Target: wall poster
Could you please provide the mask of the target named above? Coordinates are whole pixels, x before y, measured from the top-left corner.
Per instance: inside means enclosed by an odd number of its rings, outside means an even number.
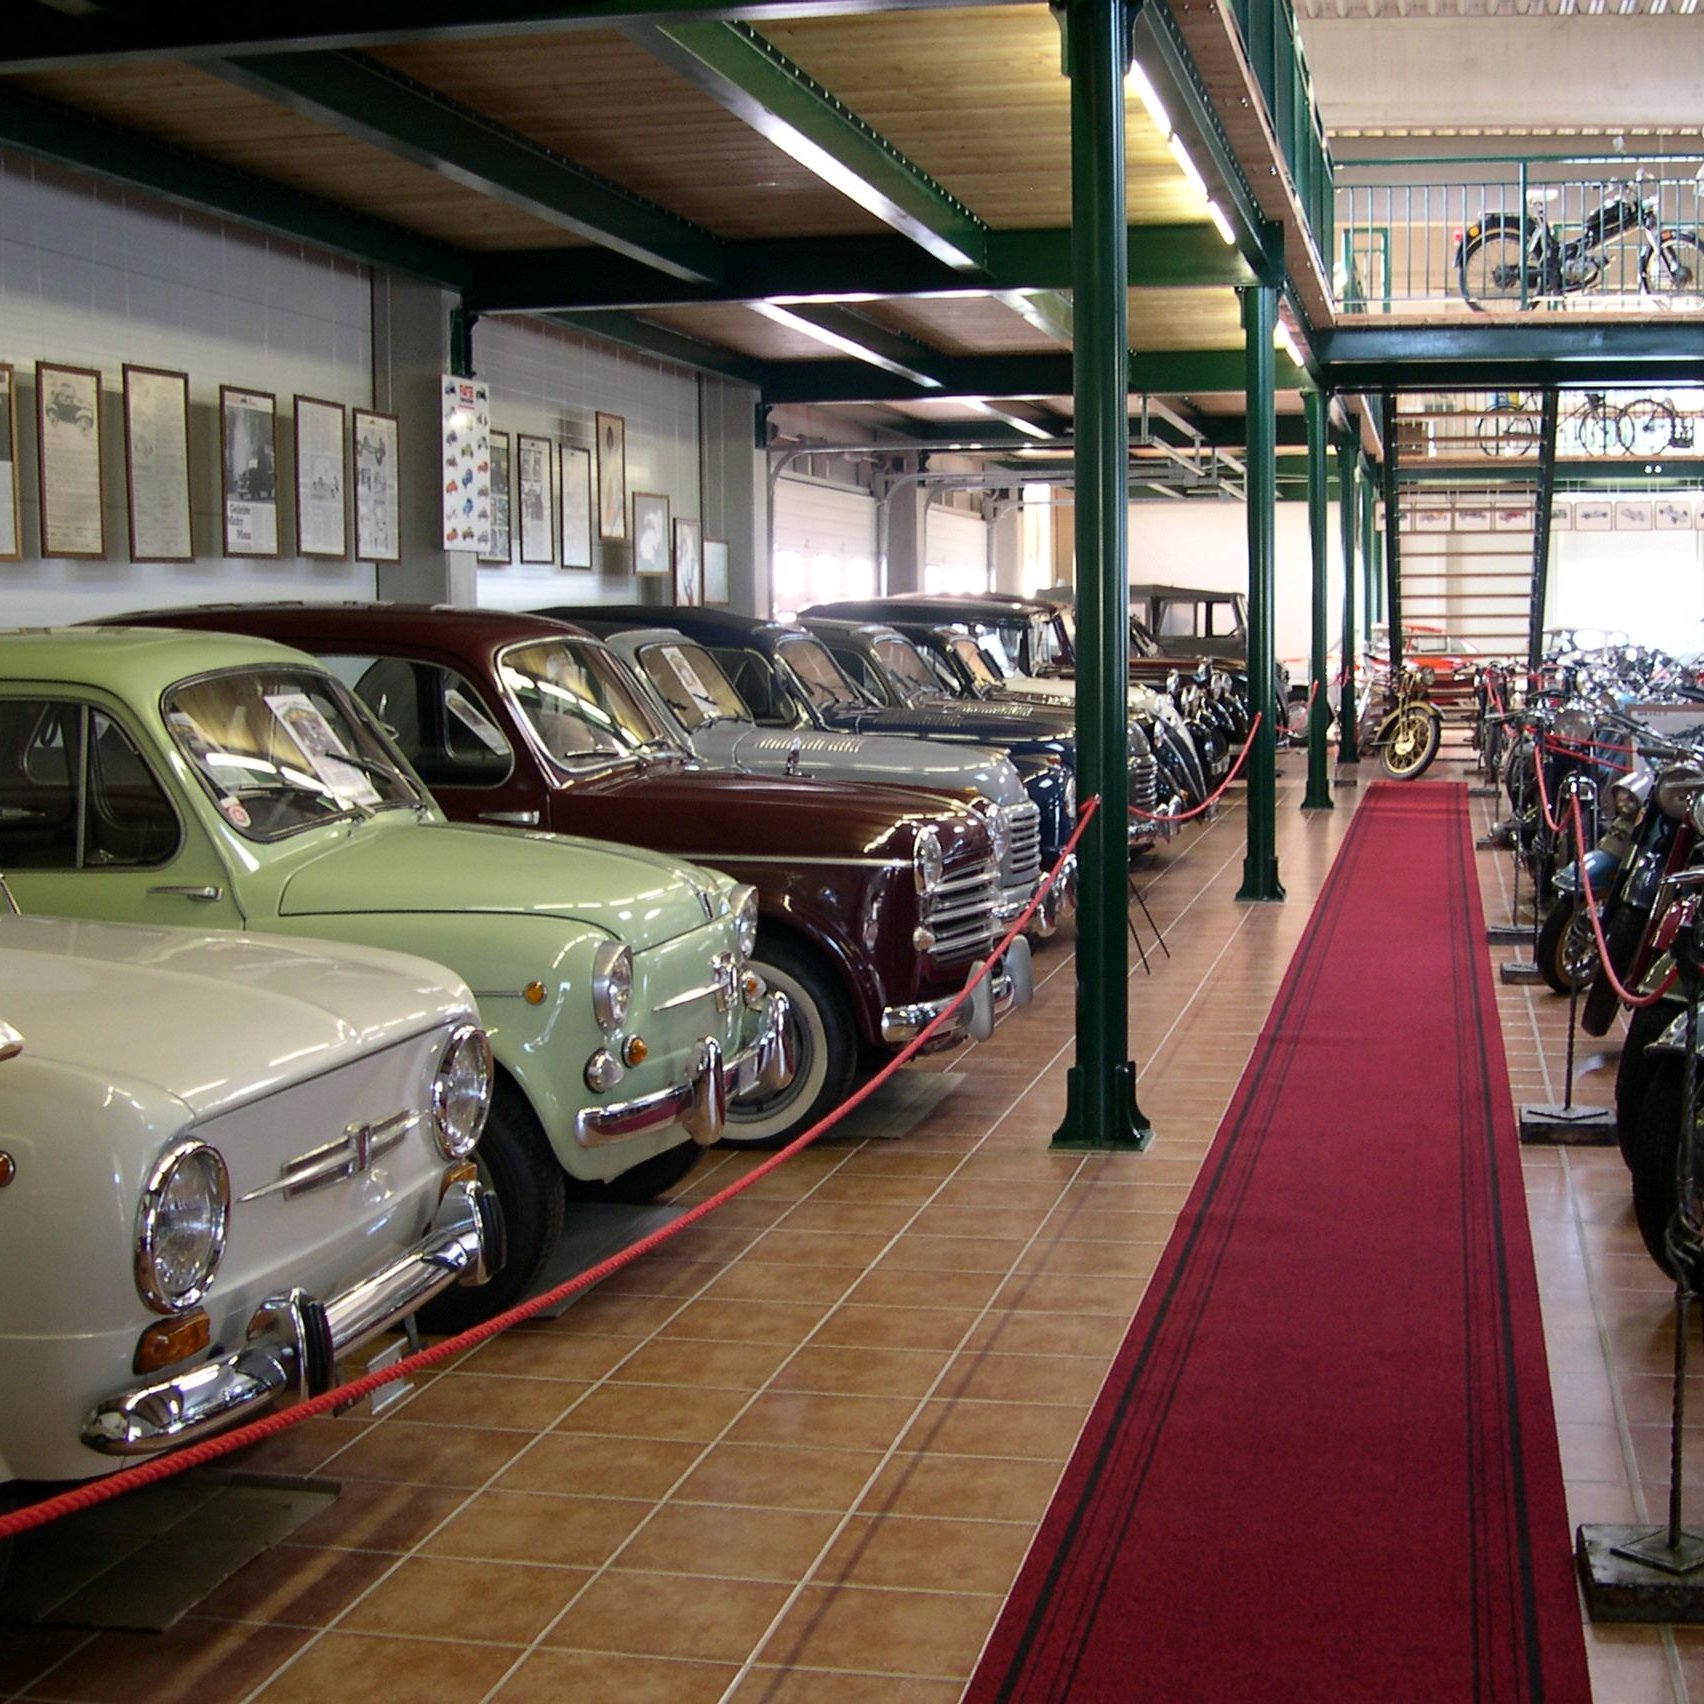
[[[440,386],[442,429],[443,543],[445,550],[471,550],[477,557],[491,554],[491,489],[489,388],[481,381],[444,374]]]
[[[346,445],[345,411],[342,405],[299,395],[294,400],[297,551],[304,556],[342,558],[348,555],[347,512],[345,485]]]
[[[276,398],[271,394],[220,386],[223,547],[227,556],[277,556],[280,550],[276,453]]]
[[[188,379],[185,373],[126,364],[123,368],[123,413],[130,552],[132,562],[180,562],[193,560],[188,445]]]
[[[400,561],[399,454],[399,431],[396,416],[356,408],[353,412],[355,500],[355,556],[361,560],[380,562]]]
[[[562,552],[562,567],[572,569],[590,569],[592,565],[591,514],[591,453],[588,449],[562,445],[561,450],[561,484],[560,493]]]
[[[708,605],[726,605],[729,601],[729,543],[723,540],[707,539],[703,543],[703,602]]]
[[[478,558],[484,564],[508,566],[512,558],[511,525],[511,461],[509,433],[493,431],[490,436],[491,484],[491,537],[489,553]]]
[[[100,377],[98,371],[39,362],[36,366],[41,530],[41,553],[44,558],[101,558],[105,553],[101,466]]]
[[[639,576],[668,576],[671,571],[669,501],[666,495],[635,492],[632,497],[634,552],[633,572]]]
[[[622,417],[597,412],[595,419],[598,451],[599,537],[604,540],[624,541],[628,538],[625,454],[625,423]]]
[[[1655,502],[1655,530],[1691,530],[1693,526],[1693,511],[1690,503],[1683,499],[1671,498],[1657,498]]]
[[[1620,531],[1640,531],[1653,530],[1653,503],[1646,499],[1630,500],[1622,499],[1616,501],[1614,507],[1614,529]]]
[[[516,440],[516,454],[519,516],[519,561],[524,564],[553,564],[555,560],[552,514],[552,482],[553,444],[546,438],[518,433]]]
[[[673,549],[675,603],[685,607],[696,607],[704,603],[704,584],[702,564],[702,521],[676,518],[673,524]]]
[[[0,363],[0,561],[20,559],[22,552],[21,520],[17,444],[16,384],[14,367],[8,363]]]

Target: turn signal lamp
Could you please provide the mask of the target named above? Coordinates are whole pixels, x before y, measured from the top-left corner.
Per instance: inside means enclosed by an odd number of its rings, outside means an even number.
[[[542,1004],[545,1000],[547,991],[542,981],[535,980],[526,984],[521,991],[523,999],[529,1004],[534,1006]]]
[[[158,1322],[145,1329],[138,1341],[132,1368],[138,1374],[150,1373],[178,1362],[207,1348],[210,1342],[210,1319],[205,1311],[198,1308],[188,1314]]]
[[[478,1181],[478,1172],[476,1164],[470,1159],[448,1167],[443,1174],[440,1185],[440,1201],[456,1184],[470,1184]]]
[[[637,1067],[645,1061],[649,1053],[648,1043],[640,1035],[634,1035],[627,1038],[621,1049],[621,1057],[623,1064],[629,1068]]]

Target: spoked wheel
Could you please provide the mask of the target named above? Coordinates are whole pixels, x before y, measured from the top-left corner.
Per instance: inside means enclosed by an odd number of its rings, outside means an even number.
[[[1649,457],[1662,454],[1672,447],[1678,432],[1678,417],[1673,407],[1665,400],[1648,397],[1640,397],[1626,404],[1623,410],[1631,440],[1629,453],[1636,456]]]
[[[1597,972],[1598,956],[1590,916],[1583,906],[1577,906],[1573,895],[1563,895],[1550,909],[1540,930],[1535,955],[1535,962],[1542,978],[1553,991],[1564,994],[1585,989]]]
[[[1457,266],[1459,291],[1470,307],[1478,311],[1494,306],[1521,305],[1524,296],[1529,305],[1537,295],[1538,277],[1527,261],[1525,229],[1513,219],[1507,223],[1489,222],[1476,234],[1464,239]]]
[[[1416,779],[1423,774],[1437,754],[1441,741],[1441,720],[1419,705],[1411,705],[1398,713],[1380,749],[1381,766],[1386,776],[1396,780]]]
[[[1482,453],[1495,458],[1514,458],[1532,455],[1536,451],[1540,424],[1530,412],[1505,403],[1488,409],[1480,416],[1476,429],[1476,438]]]
[[[1666,1247],[1667,1231],[1678,1201],[1677,1168],[1687,1060],[1678,1055],[1668,1055],[1656,1062],[1640,1108],[1637,1126],[1624,1150],[1631,1173],[1635,1213],[1641,1236],[1652,1258],[1671,1278],[1676,1275]],[[1704,1107],[1694,1104],[1695,1127]],[[1694,1139],[1704,1163],[1704,1145]]]
[[[1657,250],[1646,249],[1641,253],[1640,270],[1641,286],[1648,294],[1669,296],[1696,293],[1702,288],[1700,260],[1704,247],[1695,233],[1671,231],[1663,233]]]

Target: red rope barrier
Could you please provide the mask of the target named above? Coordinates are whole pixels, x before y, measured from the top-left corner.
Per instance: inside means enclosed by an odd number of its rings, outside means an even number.
[[[1631,758],[1637,756],[1637,749],[1631,746],[1587,739],[1571,741],[1547,735],[1542,742],[1546,750],[1574,756],[1579,756],[1587,752],[1603,752],[1623,755]]]
[[[1252,747],[1262,720],[1263,712],[1257,712],[1251,722],[1247,738],[1226,776],[1218,788],[1197,806],[1171,816],[1144,811],[1137,807],[1129,807],[1129,815],[1147,821],[1166,823],[1180,823],[1201,815],[1219,800],[1242,768]]]
[[[1657,1004],[1675,983],[1678,973],[1673,967],[1662,984],[1648,995],[1637,995],[1629,992],[1620,982],[1611,963],[1586,865],[1583,823],[1578,800],[1576,795],[1571,801],[1571,815],[1577,867],[1581,886],[1581,899],[1589,919],[1599,958],[1599,973],[1604,976],[1620,1001],[1631,1009],[1643,1009]]]
[[[1311,682],[1307,702],[1307,707],[1310,712],[1319,693],[1321,682],[1316,678]]]
[[[1542,742],[1535,740],[1533,746],[1533,760],[1539,800],[1543,819],[1549,831],[1553,834],[1560,834],[1562,827],[1561,817],[1552,817],[1544,778],[1541,746]]]
[[[477,1325],[380,1369],[283,1410],[0,1516],[1,1541],[218,1458],[369,1395],[380,1388],[477,1345],[588,1288],[666,1242],[746,1190],[841,1121],[919,1052],[987,976],[1053,887],[1101,803],[1097,795],[1082,805],[1073,833],[1027,905],[949,1004],[876,1074],[818,1122],[735,1181],[656,1230],[576,1276]]]

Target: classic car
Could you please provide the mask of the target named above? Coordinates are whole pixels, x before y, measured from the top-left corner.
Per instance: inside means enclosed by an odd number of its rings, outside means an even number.
[[[199,632],[90,628],[0,633],[0,864],[31,913],[304,935],[423,952],[453,968],[474,990],[495,1053],[496,1087],[479,1169],[504,1208],[511,1258],[489,1286],[444,1297],[441,1312],[470,1317],[508,1304],[534,1279],[560,1233],[567,1191],[645,1196],[673,1181],[723,1129],[728,1097],[788,1076],[784,995],[767,992],[745,963],[757,931],[757,895],[728,877],[654,853],[538,833],[450,824],[362,703],[309,656],[259,640]]]
[[[618,839],[712,864],[756,888],[760,913],[751,967],[787,999],[796,1066],[792,1082],[778,1089],[760,1087],[730,1100],[723,1140],[735,1143],[776,1143],[796,1133],[845,1098],[863,1057],[894,1051],[949,1002],[995,939],[994,833],[1006,827],[1003,807],[982,815],[956,799],[895,785],[880,787],[705,770],[624,661],[585,630],[526,614],[423,606],[248,604],[149,615],[146,620],[251,633],[311,652],[366,702],[450,817]],[[957,1044],[1028,998],[1027,944],[1023,944],[940,1033],[940,1046]]]
[[[475,1153],[491,1092],[491,1053],[466,985],[433,963],[371,948],[10,914],[0,911],[0,1363],[0,1481],[82,1479],[243,1422],[280,1399],[317,1394],[335,1383],[337,1359],[457,1286],[482,1284],[502,1253],[501,1215],[476,1178]]]

